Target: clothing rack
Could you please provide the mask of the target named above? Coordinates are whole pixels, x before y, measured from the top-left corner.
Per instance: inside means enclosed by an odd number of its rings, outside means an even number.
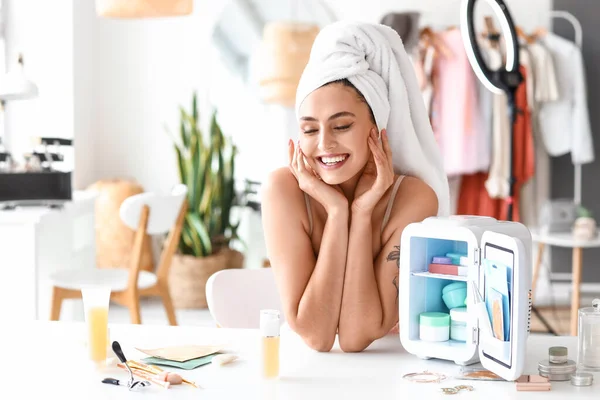
[[[577,46],[581,49],[583,36],[581,24],[574,15],[566,11],[558,10],[552,10],[550,14],[551,19],[556,18],[561,18],[570,22],[574,29],[575,38],[574,41]],[[581,164],[574,164],[574,202],[577,206],[581,204],[581,189],[582,183]],[[531,306],[532,311],[546,328],[548,332],[556,336],[559,334],[550,325],[535,306]]]
[[[507,210],[507,220],[512,222],[513,218],[514,190],[515,180],[513,169],[513,160],[514,154],[513,143],[517,109],[516,108],[515,90],[513,87],[512,90],[507,90],[506,93],[508,109],[508,115],[510,127],[510,138],[509,145],[510,151],[509,168],[509,195],[506,202]],[[558,334],[533,304],[531,310],[545,327],[549,333],[558,336]],[[487,27],[489,40],[496,41],[500,40],[496,34],[496,29],[491,19],[487,17],[485,21]],[[570,17],[565,17],[567,13],[563,14],[558,12],[551,15],[554,17],[564,17],[571,21]],[[515,57],[518,66],[519,52],[517,49]],[[576,182],[576,190],[580,188],[580,182],[578,187]],[[517,68],[517,76],[521,76]],[[580,42],[582,37],[578,36]]]
[[[581,24],[577,18],[572,14],[566,11],[560,10],[552,10],[550,15],[553,20],[555,18],[564,19],[570,22],[574,29],[574,43],[582,50],[582,45],[583,33]],[[581,201],[582,179],[582,171],[581,164],[574,164],[574,203],[577,205],[581,205]]]

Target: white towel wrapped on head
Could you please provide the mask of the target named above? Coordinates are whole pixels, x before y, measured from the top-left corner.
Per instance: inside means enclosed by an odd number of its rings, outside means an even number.
[[[386,129],[393,154],[393,164],[395,173],[417,177],[429,185],[437,194],[439,206],[438,215],[445,216],[449,214],[449,191],[447,178],[443,168],[442,158],[430,124],[413,66],[396,31],[384,25],[360,22],[340,21],[324,27],[318,35],[313,45],[309,61],[299,82],[296,98],[296,115],[304,99],[312,92],[327,83],[346,78],[361,92],[372,110],[379,130]]]

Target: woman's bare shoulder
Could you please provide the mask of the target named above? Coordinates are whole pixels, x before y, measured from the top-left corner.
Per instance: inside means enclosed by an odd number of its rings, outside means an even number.
[[[423,209],[427,209],[434,210],[437,214],[438,202],[436,193],[429,185],[419,178],[411,176],[405,176],[399,188],[399,195],[396,200],[400,200],[401,202],[410,204],[421,205]]]
[[[437,214],[438,206],[438,200],[435,191],[426,183],[421,179],[411,176],[405,176],[400,185],[398,192],[394,201],[394,206],[392,212],[392,217],[399,216],[401,220],[421,221],[426,218]]]
[[[270,201],[285,202],[302,200],[303,193],[301,189],[299,188],[297,180],[288,167],[281,167],[270,172],[262,185],[261,192],[262,190],[261,196],[263,200]]]
[[[293,227],[299,227],[303,232],[309,232],[309,219],[303,191],[299,187],[297,180],[290,170],[286,167],[277,169],[271,172],[263,184],[261,190],[261,213],[263,217],[263,221],[265,233],[269,235],[283,235],[289,237],[293,234]]]

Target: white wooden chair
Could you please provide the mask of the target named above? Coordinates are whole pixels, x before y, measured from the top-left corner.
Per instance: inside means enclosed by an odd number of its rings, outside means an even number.
[[[128,308],[130,312],[131,322],[135,324],[141,324],[140,307],[140,296],[156,296],[161,297],[170,325],[177,325],[175,314],[168,288],[168,278],[172,257],[177,248],[187,208],[187,187],[183,185],[176,185],[170,194],[143,193],[126,198],[120,206],[119,215],[125,225],[136,231],[128,268],[113,268],[71,269],[58,272],[50,277],[53,287],[50,320],[59,320],[63,299],[81,298],[81,288],[87,285],[102,284],[111,287],[111,300]],[[141,270],[141,256],[147,235],[164,234],[169,232],[162,251],[156,273]]]
[[[259,269],[234,269],[222,270],[212,275],[208,280],[206,286],[206,294],[209,311],[219,327],[226,328],[259,328],[260,309],[275,309],[280,311],[282,325],[284,321],[284,317],[279,296],[271,267]]]

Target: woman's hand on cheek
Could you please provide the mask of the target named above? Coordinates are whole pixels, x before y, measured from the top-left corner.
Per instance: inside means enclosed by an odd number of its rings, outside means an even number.
[[[371,151],[372,155],[365,168],[355,190],[355,196],[352,205],[352,213],[371,213],[388,188],[392,185],[394,179],[394,175],[391,150],[389,144],[386,129],[382,130],[381,141],[378,140],[375,129],[372,129],[368,139],[368,145]]]
[[[309,165],[299,145],[295,146],[291,139],[288,146],[289,164],[289,169],[297,179],[300,189],[318,201],[326,210],[329,213],[335,210],[348,210],[348,201],[339,187],[340,186],[332,186],[322,181],[318,175]]]

